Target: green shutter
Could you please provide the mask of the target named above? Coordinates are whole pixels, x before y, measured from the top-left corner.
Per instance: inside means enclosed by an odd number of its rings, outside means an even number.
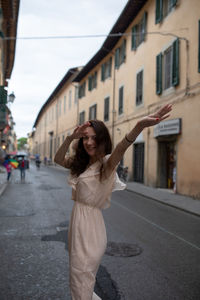
[[[131,48],[132,50],[136,50],[136,46],[137,48],[136,43],[136,31],[137,33],[136,26],[137,28],[136,24],[132,29],[132,39]]]
[[[176,39],[173,43],[173,58],[172,75],[172,84],[173,86],[177,86],[179,83],[179,39]]]
[[[98,87],[97,86],[97,70],[94,75],[94,88]]]
[[[163,17],[163,0],[156,0],[156,13],[155,11],[156,18],[155,23],[157,24],[161,22]]]
[[[122,62],[125,62],[126,56],[126,39],[123,40],[122,49]]]
[[[162,53],[160,53],[160,54],[156,56],[156,94],[160,95],[162,92]]]
[[[7,102],[7,90],[4,89],[4,86],[0,86],[0,103],[2,104],[6,104]]]
[[[110,57],[109,62],[108,76],[111,77],[112,63],[112,57]]]
[[[90,75],[88,78],[88,90],[91,91],[92,89],[92,77]]]
[[[101,81],[104,81],[105,79],[105,64],[102,64],[101,67]]]
[[[115,51],[115,68],[119,69],[117,68],[119,68],[119,53],[120,49],[118,47]]]
[[[145,41],[146,34],[147,30],[146,31],[147,25],[147,12],[144,12],[144,14],[142,18],[142,41]]]
[[[199,38],[198,45],[198,71],[200,74],[200,19],[199,21],[199,25],[198,23],[199,27],[199,31],[198,36],[199,34],[198,40]]]

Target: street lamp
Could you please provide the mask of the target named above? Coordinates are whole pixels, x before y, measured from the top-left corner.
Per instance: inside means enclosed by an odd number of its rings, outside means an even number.
[[[13,91],[9,96],[8,94],[8,102],[9,102],[13,103],[16,97],[15,96]]]

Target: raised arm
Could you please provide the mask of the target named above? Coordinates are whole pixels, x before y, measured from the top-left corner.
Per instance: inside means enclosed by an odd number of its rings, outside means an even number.
[[[119,142],[109,158],[105,166],[106,171],[107,175],[114,170],[114,169],[118,164],[119,163],[128,147],[135,141],[138,135],[142,132],[144,128],[156,125],[168,117],[169,117],[169,113],[172,109],[172,104],[168,104],[160,108],[156,113],[155,111],[155,113],[145,117],[138,121],[134,128],[128,133],[124,137],[121,142]]]
[[[71,143],[74,139],[78,139],[83,136],[83,134],[86,128],[90,125],[88,121],[87,123],[84,124],[75,128],[74,133],[73,131],[72,135],[66,137],[65,141],[63,143],[59,148],[56,153],[54,158],[54,162],[66,168],[70,168],[70,157],[68,158],[65,157]]]

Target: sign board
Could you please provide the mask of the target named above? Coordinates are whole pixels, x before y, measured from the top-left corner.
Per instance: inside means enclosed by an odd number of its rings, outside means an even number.
[[[164,136],[169,135],[176,135],[181,133],[181,119],[179,118],[180,119],[175,119],[171,120],[163,121],[154,127],[154,137]]]

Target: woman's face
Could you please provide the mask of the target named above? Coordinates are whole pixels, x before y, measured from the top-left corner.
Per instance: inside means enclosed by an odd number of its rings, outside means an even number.
[[[89,126],[91,127],[87,127],[85,131],[85,136],[83,138],[83,145],[85,150],[88,154],[90,157],[94,157],[95,156],[97,151],[96,152],[97,147],[96,142],[96,134],[93,128],[93,127]]]

